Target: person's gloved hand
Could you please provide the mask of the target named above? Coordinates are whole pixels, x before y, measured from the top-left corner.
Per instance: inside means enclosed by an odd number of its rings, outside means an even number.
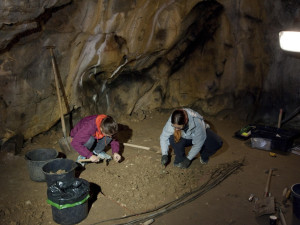
[[[191,162],[192,161],[187,158],[186,158],[179,164],[181,164],[181,168],[188,168],[190,166]]]
[[[168,161],[168,155],[162,155],[161,162],[162,165],[166,165]]]

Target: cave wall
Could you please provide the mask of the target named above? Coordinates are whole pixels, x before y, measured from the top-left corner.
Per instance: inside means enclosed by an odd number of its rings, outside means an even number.
[[[4,140],[17,133],[22,133],[27,139],[49,129],[60,120],[50,53],[44,46],[55,45],[54,54],[65,95],[67,104],[63,104],[65,115],[80,110],[80,117],[90,114],[107,113],[117,118],[124,116],[139,115],[151,110],[190,106],[204,114],[224,118],[237,116],[241,119],[261,119],[271,123],[277,120],[279,108],[283,108],[288,115],[299,105],[299,59],[284,52],[279,47],[278,32],[294,25],[295,18],[299,18],[299,3],[295,0],[288,1],[230,0],[217,1],[149,0],[85,0],[20,1],[9,0],[0,2],[0,124],[0,139]],[[293,124],[298,127],[299,120],[297,116]]]

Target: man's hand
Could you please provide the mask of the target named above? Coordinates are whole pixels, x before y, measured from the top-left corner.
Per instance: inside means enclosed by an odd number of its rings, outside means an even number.
[[[166,165],[168,161],[168,155],[162,155],[161,162],[162,165]]]
[[[192,161],[187,158],[185,158],[181,163],[182,168],[188,168],[190,166],[191,162]]]
[[[93,155],[89,158],[91,161],[92,162],[99,162],[100,158],[98,156],[94,155]]]
[[[113,156],[113,158],[115,162],[119,162],[121,160],[121,156],[117,153],[114,153]]]

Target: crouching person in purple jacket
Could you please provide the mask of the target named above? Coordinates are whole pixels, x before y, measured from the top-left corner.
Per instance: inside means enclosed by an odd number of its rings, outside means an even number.
[[[118,132],[118,125],[114,119],[110,116],[101,114],[102,115],[94,115],[86,117],[80,120],[76,125],[70,132],[70,137],[72,138],[71,145],[79,154],[77,161],[83,166],[86,164],[78,161],[81,159],[89,158],[91,162],[98,162],[102,159],[110,160],[113,158],[104,151],[106,145],[110,144],[111,146],[114,161],[119,162],[121,158],[119,154],[119,142],[112,137]]]

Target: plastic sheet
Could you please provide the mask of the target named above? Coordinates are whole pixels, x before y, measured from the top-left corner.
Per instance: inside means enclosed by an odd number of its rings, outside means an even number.
[[[49,204],[56,207],[56,208],[61,209],[76,206],[76,205],[84,203],[89,197],[89,182],[83,179],[77,178],[73,178],[75,179],[71,179],[62,181],[58,181],[48,187],[47,191],[48,201],[47,199],[48,204]]]

